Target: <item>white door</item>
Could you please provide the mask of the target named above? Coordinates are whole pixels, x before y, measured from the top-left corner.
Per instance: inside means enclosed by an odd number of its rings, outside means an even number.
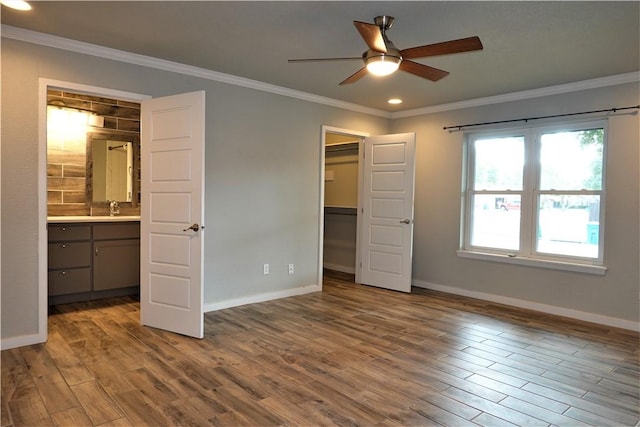
[[[203,253],[204,179],[205,91],[196,92],[146,100],[142,102],[141,123],[141,193],[141,324],[199,338],[203,338]]]
[[[365,138],[364,146],[362,212],[362,225],[360,239],[360,283],[405,292],[411,292],[414,186],[415,133],[398,134],[377,136]]]

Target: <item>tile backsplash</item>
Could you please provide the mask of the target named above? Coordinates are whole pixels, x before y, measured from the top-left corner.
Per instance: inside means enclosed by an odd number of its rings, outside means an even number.
[[[94,202],[92,198],[91,179],[92,172],[90,156],[92,139],[102,139],[132,142],[134,159],[133,197],[131,202],[120,202],[120,215],[140,215],[140,104],[121,100],[73,93],[56,90],[48,90],[47,169],[47,192],[48,216],[83,215],[108,215],[109,210],[107,201]],[[93,112],[104,119],[104,127],[75,126],[73,121],[86,119],[82,112]],[[61,111],[65,112],[62,124],[51,117]]]

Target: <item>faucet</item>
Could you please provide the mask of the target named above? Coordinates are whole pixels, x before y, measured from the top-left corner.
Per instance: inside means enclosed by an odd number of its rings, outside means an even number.
[[[118,215],[120,213],[119,206],[118,202],[114,200],[110,200],[112,201],[109,201],[109,215],[112,216]]]

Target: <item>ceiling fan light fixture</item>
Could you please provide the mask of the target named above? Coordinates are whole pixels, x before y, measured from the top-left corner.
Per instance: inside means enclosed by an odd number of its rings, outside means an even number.
[[[365,59],[366,67],[369,72],[374,75],[379,76],[384,76],[389,75],[397,71],[399,67],[401,62],[401,58],[395,56],[382,54],[382,55],[371,56]]]

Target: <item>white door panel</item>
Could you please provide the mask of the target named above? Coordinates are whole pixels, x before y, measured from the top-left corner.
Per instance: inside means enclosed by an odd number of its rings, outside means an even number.
[[[415,133],[406,134],[386,135],[366,138],[364,144],[363,196],[362,231],[360,245],[361,263],[360,282],[366,284],[410,293],[411,285],[413,218]]]
[[[402,274],[402,258],[400,254],[395,254],[383,252],[370,251],[370,270],[374,272],[380,273],[382,278],[386,275],[388,279],[395,279],[395,276]]]
[[[154,286],[150,291],[150,295],[149,299],[155,304],[161,304],[173,308],[190,309],[190,280],[183,278],[159,274],[152,274],[152,279],[154,282]]]
[[[203,244],[202,223],[204,215],[204,126],[205,92],[196,92],[147,100],[142,102],[142,139],[141,150],[142,172],[141,188],[142,192],[141,211],[141,320],[143,324],[198,338],[203,338]],[[197,230],[189,229],[192,224],[198,224]]]
[[[191,268],[191,242],[197,240],[186,236],[178,236],[171,234],[163,234],[155,232],[150,235],[150,262],[160,269],[160,267]],[[187,275],[188,271],[179,272],[175,270],[174,274],[180,274]]]
[[[402,247],[403,243],[404,227],[400,226],[376,225],[372,225],[370,229],[371,231],[370,243],[373,245],[383,245],[393,247]]]
[[[401,143],[380,144],[372,147],[373,157],[373,163],[378,165],[387,164],[401,164],[406,162],[406,155],[407,155],[405,143],[401,141]]]
[[[372,173],[371,184],[371,190],[374,192],[378,191],[397,192],[403,193],[406,177],[404,171],[375,171]],[[376,166],[381,167],[383,164],[374,163]]]
[[[156,183],[163,183],[177,185],[185,183],[192,179],[191,150],[168,150],[151,153],[150,161],[151,171],[151,182]]]
[[[156,208],[150,213],[152,214],[151,221],[155,223],[180,223],[182,224],[190,222],[192,217],[191,208],[191,194],[175,193],[155,193],[150,195],[150,204]]]
[[[371,216],[375,218],[402,219],[404,212],[403,199],[371,199]]]

